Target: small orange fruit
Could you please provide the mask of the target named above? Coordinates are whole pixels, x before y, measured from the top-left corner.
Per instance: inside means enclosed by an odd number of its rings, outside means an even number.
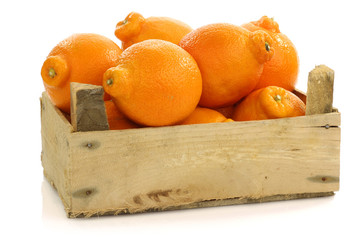
[[[195,61],[191,55],[177,45],[166,41],[154,39],[152,40],[146,40],[133,45],[125,50],[121,56],[120,63],[118,66],[109,69],[105,72],[103,83],[104,89],[110,96],[120,111],[133,121],[139,124],[147,126],[160,126],[171,125],[183,120],[195,109],[199,101],[201,95],[202,85],[201,73]]]
[[[184,37],[179,44],[183,48],[191,54],[197,62],[202,74],[203,82],[203,91],[199,105],[204,107],[215,108],[232,105],[251,92],[257,84],[263,68],[263,63],[271,59],[274,52],[272,48],[272,39],[266,32],[260,30],[253,33],[248,31],[241,27],[230,24],[222,24],[212,24],[201,27],[191,32]]]
[[[117,65],[122,51],[113,41],[101,35],[86,33],[74,34],[57,44],[52,50],[44,62],[41,70],[41,74],[45,89],[53,103],[61,110],[67,113],[70,113],[70,82],[76,82],[97,85],[102,85],[102,77],[105,71],[109,68]],[[110,99],[109,96],[105,99]]]
[[[125,115],[120,112],[115,105],[112,100],[108,100],[106,101],[105,102],[105,106],[107,117],[108,122],[110,130],[118,130],[134,128],[138,128],[139,126],[125,117]]]
[[[180,123],[182,125],[195,124],[210,123],[225,122],[232,121],[225,117],[224,115],[217,111],[212,109],[200,107],[197,107],[185,120]]]
[[[274,86],[271,86],[256,90],[250,94],[242,101],[236,106],[233,116],[233,120],[238,121],[260,120],[281,118],[288,117],[303,116],[305,113],[305,104],[301,100],[301,99],[291,92],[287,90],[280,87]]]
[[[286,89],[290,91],[294,90],[298,75],[299,67],[299,60],[298,56],[297,51],[294,45],[286,35],[280,32],[278,23],[271,18],[266,17],[268,16],[263,16],[260,20],[251,22],[241,26],[251,31],[255,31],[262,30],[266,31],[274,40],[272,46],[274,50],[275,48],[275,53],[272,59],[264,64],[264,68],[259,81],[255,89],[258,89],[269,86],[278,86]]]
[[[178,20],[166,17],[150,17],[145,19],[141,14],[135,12],[131,12],[124,20],[119,22],[116,26],[115,34],[117,38],[121,40],[123,49],[125,49],[133,44],[149,39],[159,39],[169,41],[177,45],[181,39],[188,33],[193,29],[186,24]]]

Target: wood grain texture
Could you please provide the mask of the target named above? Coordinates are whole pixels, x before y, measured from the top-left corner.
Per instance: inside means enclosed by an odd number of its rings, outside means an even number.
[[[71,204],[70,185],[69,170],[70,160],[69,137],[73,130],[72,126],[61,111],[52,104],[46,92],[43,92],[41,100],[41,127],[42,145],[41,160],[44,171],[44,175],[53,187],[55,187],[64,205],[66,211],[71,211]]]
[[[88,216],[114,211],[120,213],[125,212],[132,213],[148,211],[150,209],[167,209],[206,201],[237,198],[244,199],[259,199],[277,195],[282,195],[327,192],[338,191],[339,184],[340,114],[335,112],[328,114],[260,121],[220,123],[111,131],[72,133],[70,137],[72,211],[68,212],[72,217],[84,212]]]
[[[299,199],[313,198],[334,196],[334,192],[319,192],[317,193],[310,193],[294,194],[276,195],[259,198],[242,198],[220,199],[214,199],[197,202],[176,206],[171,206],[163,208],[149,208],[143,212],[153,212],[168,211],[189,209],[200,208],[227,206],[243,204],[256,203],[263,203],[277,201],[281,201]],[[80,218],[84,217],[87,218],[97,216],[111,215],[115,215],[132,214],[126,209],[121,210],[117,209],[113,210],[109,209],[106,211],[96,211],[98,212],[90,211],[74,211],[68,212],[68,218]]]
[[[306,116],[271,120],[204,124],[120,130],[97,131],[105,128],[89,127],[87,132],[77,132],[79,124],[79,117],[87,114],[77,113],[79,109],[88,110],[88,106],[78,106],[77,101],[88,102],[89,92],[94,91],[93,86],[72,85],[73,105],[73,127],[66,118],[51,102],[45,92],[41,97],[42,144],[42,163],[45,176],[56,189],[63,202],[68,217],[84,217],[182,209],[295,199],[333,195],[339,189],[340,149],[340,114],[335,108],[328,108],[332,92],[325,89],[334,79],[325,66],[316,69],[308,76],[314,87],[308,89],[308,96],[297,89],[293,92],[310,106]],[[101,104],[95,104],[101,113],[100,119],[91,118],[96,126],[103,121],[104,103],[96,91],[97,100]],[[329,94],[324,101],[318,99],[321,94]],[[85,90],[83,97],[77,94],[80,89]],[[315,86],[320,81],[322,87]]]
[[[75,131],[88,131],[109,130],[109,126],[106,113],[105,106],[103,99],[104,95],[104,91],[102,87],[94,85],[72,82],[70,85],[71,107],[71,122]]]
[[[318,65],[309,73],[307,90],[306,111],[306,115],[320,114],[324,113],[328,113],[332,112],[333,95],[334,77],[334,71],[328,67],[324,65]]]

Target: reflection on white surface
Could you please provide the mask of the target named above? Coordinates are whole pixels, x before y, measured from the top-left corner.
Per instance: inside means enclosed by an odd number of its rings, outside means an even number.
[[[41,188],[42,196],[42,219],[45,220],[54,219],[67,217],[62,203],[59,196],[58,195],[56,190],[52,187],[48,181],[44,178],[42,184]]]

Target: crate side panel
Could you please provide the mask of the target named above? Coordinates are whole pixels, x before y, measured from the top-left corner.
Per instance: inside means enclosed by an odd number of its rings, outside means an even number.
[[[60,197],[64,204],[66,211],[70,210],[71,198],[69,194],[69,177],[68,169],[69,159],[69,147],[68,138],[72,130],[72,128],[70,124],[58,109],[54,106],[45,92],[44,92],[41,99],[41,125],[42,147],[41,159],[45,177],[53,187],[55,187]]]
[[[264,121],[205,124],[169,127],[86,133],[75,133],[71,134],[72,176],[71,191],[74,211],[98,213],[112,211],[139,212],[154,208],[158,209],[179,206],[209,200],[236,198],[249,198],[255,199],[274,195],[325,192],[337,191],[339,186],[339,160],[340,128],[336,127],[325,128],[324,125],[334,126],[339,123],[339,113],[332,114]]]

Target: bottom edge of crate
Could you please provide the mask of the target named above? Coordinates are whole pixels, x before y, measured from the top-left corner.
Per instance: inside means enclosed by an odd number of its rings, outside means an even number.
[[[223,199],[213,199],[179,205],[175,206],[157,207],[152,207],[144,210],[138,211],[130,211],[126,208],[102,209],[87,210],[73,211],[72,207],[67,206],[66,202],[59,192],[57,188],[54,183],[48,175],[44,169],[44,177],[50,184],[54,188],[61,200],[68,218],[87,218],[100,216],[121,215],[143,213],[156,212],[178,210],[201,208],[236,205],[254,203],[261,203],[279,201],[312,198],[332,196],[336,194],[332,191],[324,192],[298,193],[294,194],[281,194],[259,197],[260,198],[239,197]]]
[[[262,197],[260,198],[240,198],[218,199],[208,200],[197,202],[176,206],[161,207],[155,208],[150,208],[142,211],[134,212],[130,212],[129,210],[125,209],[98,210],[82,211],[71,211],[70,209],[66,209],[67,217],[72,218],[86,218],[103,216],[132,214],[143,213],[156,212],[178,210],[213,207],[220,206],[225,206],[245,204],[254,203],[261,203],[277,201],[311,198],[332,196],[336,193],[332,192],[299,193],[297,194],[282,194]]]
[[[139,211],[130,211],[126,208],[104,209],[89,210],[73,211],[66,203],[56,187],[54,183],[44,171],[44,176],[51,186],[55,189],[63,204],[66,213],[68,218],[87,218],[101,216],[121,215],[142,213],[157,212],[165,211],[180,210],[221,206],[225,206],[245,204],[254,203],[261,203],[279,201],[299,199],[312,198],[332,196],[336,194],[332,191],[326,192],[298,193],[294,194],[281,194],[268,196],[264,196],[259,198],[253,198],[239,197],[224,199],[213,199],[190,203],[176,206],[158,207],[154,207]]]

